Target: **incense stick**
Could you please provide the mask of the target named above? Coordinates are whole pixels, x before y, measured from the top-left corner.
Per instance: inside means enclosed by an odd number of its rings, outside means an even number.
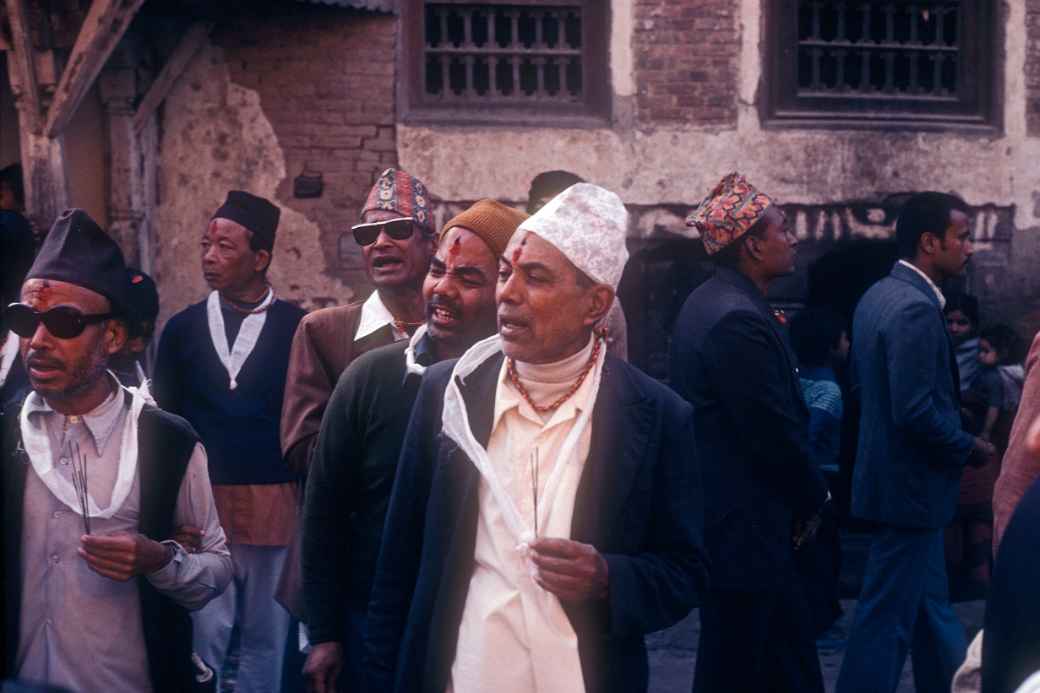
[[[85,533],[89,535],[91,533],[88,490],[87,465],[85,460],[76,441],[70,441],[69,448],[72,470],[72,479],[79,503],[84,524]]]
[[[532,487],[533,509],[534,520],[533,525],[535,539],[538,537],[538,476],[539,472],[538,457],[538,448],[534,447],[531,458],[532,462],[531,479]]]

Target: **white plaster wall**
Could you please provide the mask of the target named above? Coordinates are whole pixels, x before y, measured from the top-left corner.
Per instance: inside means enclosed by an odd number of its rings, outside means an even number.
[[[281,217],[269,278],[278,295],[311,309],[315,297],[334,297],[342,303],[353,298],[353,290],[334,277],[321,248],[318,226],[276,199],[276,189],[286,175],[286,160],[272,126],[263,112],[257,92],[231,82],[221,49],[209,45],[199,52],[169,95],[164,106],[158,173],[159,200],[153,216],[154,273],[161,292],[161,320],[205,297],[208,290],[200,272],[199,241],[210,217],[223,201],[229,189],[243,189],[271,200],[281,207]]]
[[[736,128],[654,127],[641,131],[617,125],[595,129],[561,128],[398,126],[398,150],[401,166],[423,179],[437,196],[454,201],[490,196],[523,201],[532,177],[542,171],[564,167],[619,193],[630,204],[690,204],[702,198],[723,174],[738,168],[756,184],[784,202],[812,204],[925,188],[959,192],[971,203],[1017,204],[1017,228],[1037,226],[1032,194],[1040,188],[1040,173],[1036,164],[1040,141],[1025,137],[1025,20],[1023,2],[1008,2],[1006,33],[1004,134],[993,137],[948,133],[844,131],[801,129],[762,129],[755,101],[762,69],[760,0],[740,0],[741,51],[739,116]],[[624,97],[635,93],[632,71],[633,0],[614,0],[611,69],[616,96]]]

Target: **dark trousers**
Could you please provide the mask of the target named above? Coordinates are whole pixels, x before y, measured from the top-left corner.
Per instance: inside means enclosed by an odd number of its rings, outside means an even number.
[[[943,548],[943,530],[882,527],[875,532],[869,552],[860,596],[845,656],[836,689],[837,693],[890,693],[896,690],[908,651],[912,658],[915,689],[918,693],[948,693],[954,673],[963,661],[966,651],[965,630],[950,606]]]
[[[824,689],[811,620],[805,600],[800,591],[745,592],[712,590],[700,611],[701,628],[693,688],[694,693],[823,693]]]
[[[343,671],[340,677],[340,690],[346,691],[357,690],[363,680],[362,658],[367,622],[367,610],[348,608],[345,626],[344,651],[344,664]]]

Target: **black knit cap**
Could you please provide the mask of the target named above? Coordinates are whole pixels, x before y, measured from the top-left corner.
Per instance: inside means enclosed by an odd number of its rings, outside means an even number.
[[[149,275],[136,268],[130,267],[127,274],[129,283],[128,292],[129,299],[128,312],[131,319],[143,322],[155,321],[159,312],[159,296],[155,282]]]
[[[269,251],[273,249],[276,232],[280,217],[280,208],[263,198],[244,191],[233,190],[228,193],[226,201],[214,214],[212,218],[223,218],[237,223],[254,233],[257,238],[260,247]]]
[[[48,279],[66,282],[90,289],[108,298],[115,313],[125,314],[129,305],[127,271],[123,254],[114,240],[108,235],[82,209],[70,209],[63,212],[55,222],[44,241],[34,262],[26,275],[26,279]]]

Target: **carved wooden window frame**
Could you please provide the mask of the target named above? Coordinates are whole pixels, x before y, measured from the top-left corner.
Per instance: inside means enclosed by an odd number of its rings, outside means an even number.
[[[763,120],[767,125],[813,127],[919,129],[973,129],[989,132],[999,129],[1001,84],[997,56],[1001,36],[999,3],[980,0],[763,0],[768,9],[763,25],[767,37]],[[930,38],[891,40],[894,34],[890,14],[882,22],[885,38],[863,41],[867,28],[858,28],[859,39],[839,41],[836,14],[832,14],[832,40],[814,40],[820,33],[809,8],[815,4],[832,12],[837,5],[859,9],[861,19],[869,4],[872,12],[884,12],[890,7],[907,18],[911,9],[958,7],[954,46],[938,46],[934,39],[938,30],[932,29]],[[925,79],[908,56],[918,54],[918,65],[942,53],[953,58],[953,90],[936,86],[947,77]],[[893,65],[903,64],[899,80],[922,80],[916,94],[901,93],[893,83]],[[869,89],[852,88],[834,89],[842,77],[864,84],[879,76],[882,83]],[[842,63],[833,56],[837,49],[845,53],[845,66],[862,59],[855,76],[836,67]],[[833,68],[825,81],[820,79],[819,54],[826,55]],[[916,36],[917,26],[908,19],[903,38],[911,31]],[[814,90],[812,80],[824,87]],[[805,84],[808,71],[810,84]]]
[[[608,0],[495,0],[488,2],[469,0],[401,0],[400,62],[402,77],[398,84],[398,111],[403,122],[451,124],[468,123],[585,126],[601,125],[610,118],[609,54],[610,4]],[[580,71],[581,99],[553,98],[551,94],[502,96],[494,98],[450,94],[447,98],[426,93],[427,57],[438,50],[427,46],[427,5],[440,6],[458,6],[460,11],[504,9],[562,11],[572,8],[580,9]],[[494,60],[511,60],[514,55],[523,60],[550,61],[567,52],[561,47],[508,45],[506,49],[500,50]],[[460,55],[463,60],[469,55],[481,57],[492,54],[473,45],[445,49]],[[543,85],[541,71],[550,69],[539,67],[538,85]],[[466,78],[467,91],[473,86],[469,72]]]

